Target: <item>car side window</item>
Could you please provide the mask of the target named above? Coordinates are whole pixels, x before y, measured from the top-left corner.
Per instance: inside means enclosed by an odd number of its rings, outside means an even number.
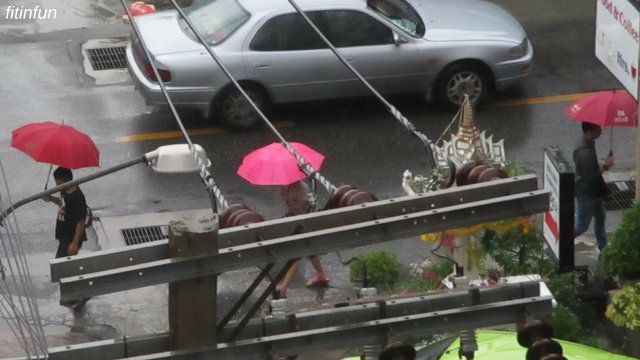
[[[393,44],[394,42],[392,30],[377,20],[366,14],[358,11],[344,10],[334,10],[323,12],[324,19],[327,25],[327,36],[333,45],[337,47],[351,47]]]
[[[319,49],[327,47],[320,37],[299,13],[295,13],[283,15],[277,16],[267,21],[258,31],[250,43],[250,49],[257,51],[283,51],[306,50]],[[323,31],[319,12],[310,12],[306,13],[313,23]]]

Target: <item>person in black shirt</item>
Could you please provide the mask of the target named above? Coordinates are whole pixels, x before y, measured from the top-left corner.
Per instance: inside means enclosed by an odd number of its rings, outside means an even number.
[[[62,191],[60,198],[49,195],[43,200],[53,202],[59,206],[56,223],[55,236],[59,243],[55,258],[77,255],[83,243],[87,239],[85,230],[86,226],[87,206],[84,195],[78,186],[74,185],[69,187]],[[62,167],[58,167],[53,174],[56,185],[61,185],[74,179],[71,169]],[[89,298],[77,302],[61,303],[63,305],[75,308],[84,304]]]
[[[55,236],[59,243],[58,249],[56,253],[56,258],[58,258],[77,254],[86,238],[85,227],[86,223],[87,207],[84,195],[78,186],[72,186],[61,192],[60,199],[53,196],[46,197],[44,201],[51,201],[59,206],[56,223]],[[53,174],[56,185],[61,185],[72,180],[73,176],[71,170],[63,167],[58,167]]]
[[[606,157],[602,166],[599,165],[595,145],[595,139],[599,138],[602,132],[602,127],[583,121],[582,126],[583,134],[574,150],[573,155],[575,166],[575,216],[574,237],[579,236],[587,230],[593,217],[594,221],[594,231],[599,249],[604,248],[607,243],[605,227],[605,218],[604,199],[607,195],[607,188],[602,173],[610,169],[615,164],[611,153]]]

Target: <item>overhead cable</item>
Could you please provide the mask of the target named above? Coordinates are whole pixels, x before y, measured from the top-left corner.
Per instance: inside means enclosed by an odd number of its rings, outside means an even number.
[[[0,266],[2,273],[0,280],[0,295],[3,299],[0,303],[0,314],[7,322],[10,328],[20,343],[27,356],[39,356],[47,353],[47,345],[41,318],[36,300],[35,293],[24,248],[24,243],[15,216],[13,214],[6,223],[7,226],[0,228],[0,245],[5,262],[0,255]],[[0,167],[4,188],[0,193],[0,210],[5,209],[5,200],[1,193],[6,190],[8,203],[11,203],[7,180],[1,161]]]
[[[134,31],[150,64],[159,86],[177,122],[181,132],[188,144],[190,151],[196,160],[199,167],[199,174],[201,179],[205,184],[210,195],[212,208],[217,214],[217,205],[215,200],[218,201],[223,209],[227,208],[228,204],[210,172],[207,167],[208,160],[201,158],[197,152],[185,127],[172,101],[169,96],[164,83],[143,38],[134,18],[129,9],[125,4],[125,0],[121,0]],[[172,0],[172,2],[177,8],[177,4]]]
[[[204,39],[188,17],[178,5],[175,0],[170,0],[175,8],[198,39],[220,68],[233,84],[249,103],[254,110],[278,138],[287,151],[295,158],[301,169],[307,176],[315,178],[328,192],[333,193],[337,188],[325,178],[304,159],[290,144],[281,134],[244,90],[228,69],[214,52]]]
[[[295,9],[313,29],[327,45],[338,58],[356,77],[363,84],[385,105],[393,116],[408,130],[421,141],[427,151],[427,157],[432,169],[436,168],[435,160],[432,154],[434,144],[427,136],[416,128],[414,124],[409,121],[397,108],[390,103],[364,78],[339,52],[335,47],[324,35],[310,19],[294,0],[288,0],[289,2]]]

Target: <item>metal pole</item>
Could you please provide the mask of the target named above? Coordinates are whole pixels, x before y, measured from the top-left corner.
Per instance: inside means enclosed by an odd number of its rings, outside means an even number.
[[[636,202],[640,201],[640,133],[639,122],[638,120],[640,116],[639,111],[640,113],[640,102],[639,100],[636,115],[636,149],[635,153],[636,159],[636,163],[635,186],[635,200]],[[640,95],[640,80],[638,83],[638,92],[637,96]]]
[[[124,169],[140,163],[145,163],[149,160],[144,155],[138,158],[112,167],[95,173],[88,176],[70,181],[20,200],[13,204],[0,216],[0,226],[4,226],[3,223],[4,219],[16,209],[31,202],[64,190],[72,186],[81,184],[92,180]]]
[[[269,273],[275,264],[274,263],[270,263],[261,270],[261,272],[247,289],[242,295],[218,324],[217,326],[218,332],[221,332],[224,328],[246,302],[255,289],[259,286],[261,282]],[[279,278],[272,281],[278,283],[279,282]]]

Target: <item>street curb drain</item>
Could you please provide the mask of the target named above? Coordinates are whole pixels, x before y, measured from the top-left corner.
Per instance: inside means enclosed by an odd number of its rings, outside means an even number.
[[[127,246],[135,245],[145,243],[167,239],[168,237],[168,225],[157,225],[155,226],[146,226],[131,228],[121,229],[121,234]]]
[[[130,78],[127,67],[126,52],[126,47],[129,41],[129,38],[112,38],[110,39],[92,39],[82,44],[81,49],[83,60],[84,73],[94,79],[96,85],[108,85],[121,83],[130,81]]]
[[[635,197],[635,180],[630,180],[624,181],[607,182],[607,186],[609,190],[609,195],[604,200],[604,204],[605,210],[620,210],[629,208],[633,205]]]
[[[102,249],[111,249],[120,248],[135,244],[136,242],[141,244],[164,240],[168,238],[168,226],[173,221],[189,221],[192,219],[198,219],[211,216],[211,208],[176,211],[164,211],[151,213],[135,214],[119,216],[100,216],[100,222],[102,226],[104,239]],[[145,236],[144,231],[150,231],[152,236]]]
[[[126,46],[116,46],[112,47],[88,48],[86,50],[88,54],[90,63],[93,69],[97,71],[121,69],[125,69],[127,65],[126,60]]]

